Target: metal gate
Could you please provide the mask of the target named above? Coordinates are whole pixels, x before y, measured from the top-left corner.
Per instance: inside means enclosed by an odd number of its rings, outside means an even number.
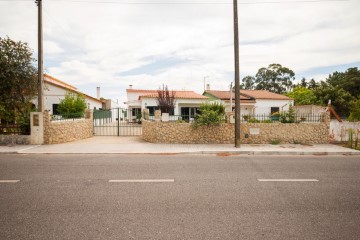
[[[94,122],[94,135],[97,136],[141,136],[142,132],[141,124],[136,121],[136,119],[133,119],[131,115],[129,116],[128,109],[118,108],[113,109],[105,110],[94,110],[93,116]]]

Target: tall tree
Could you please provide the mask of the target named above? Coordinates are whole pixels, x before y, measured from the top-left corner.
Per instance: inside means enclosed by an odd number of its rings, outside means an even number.
[[[334,73],[329,75],[329,76],[326,80],[327,83],[335,87],[338,87],[343,89],[348,92],[353,96],[356,97],[360,97],[360,70],[356,67],[352,68],[350,68],[344,72],[334,72]]]
[[[315,95],[316,96],[318,100],[320,100],[323,105],[327,105],[329,100],[331,100],[332,105],[338,114],[344,117],[348,117],[351,105],[351,104],[355,99],[351,94],[342,88],[338,87],[336,87],[327,83],[328,82],[321,81],[320,83],[314,91]]]
[[[242,79],[241,89],[244,89],[251,90],[255,89],[255,78],[252,76],[247,76]]]
[[[8,37],[4,38],[0,38],[0,114],[0,119],[6,122],[11,122],[17,119],[26,117],[29,113],[31,106],[31,101],[37,94],[37,71],[34,66],[35,60],[32,56],[32,52],[27,43],[21,42],[17,42]]]
[[[309,83],[307,87],[310,89],[315,89],[318,85],[313,78],[312,78]]]
[[[264,67],[259,69],[255,77],[255,83],[257,84],[256,89],[261,90],[267,90],[275,93],[282,94],[292,89],[293,84],[292,82],[295,78],[295,73],[290,69],[279,64],[271,64],[267,67],[269,68],[264,68]]]
[[[156,100],[159,107],[162,113],[165,113],[174,114],[175,102],[176,104],[175,98],[176,92],[174,91],[169,92],[167,85],[165,86],[163,85],[162,89],[159,89],[158,91],[158,95]]]
[[[318,102],[317,98],[314,93],[314,91],[305,87],[302,87],[298,86],[300,87],[295,87],[292,91],[286,94],[289,97],[294,99],[295,105],[304,105],[317,104]]]

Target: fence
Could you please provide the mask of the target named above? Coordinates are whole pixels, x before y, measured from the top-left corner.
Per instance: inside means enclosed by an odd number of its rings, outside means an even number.
[[[30,133],[28,127],[23,127],[19,125],[15,124],[11,124],[13,125],[0,125],[0,135],[29,135]]]
[[[241,115],[241,123],[264,123],[279,122],[282,120],[280,116],[274,116],[266,114],[247,115],[243,114],[245,115]],[[292,120],[286,122],[290,123],[292,122],[295,123],[319,123],[324,121],[324,115],[322,114],[298,114],[294,116]],[[180,121],[191,122],[195,120],[197,116],[181,115],[170,115],[169,117],[169,121]],[[153,115],[149,115],[147,119],[151,121],[155,121],[155,116]]]
[[[51,119],[49,120],[54,121],[72,121],[76,119],[84,119],[84,113],[69,113],[67,114],[61,114],[55,115],[51,115]]]
[[[251,115],[247,114],[249,115],[241,115],[241,122],[244,123],[266,123],[277,122],[298,123],[318,123],[323,122],[325,118],[323,114],[296,114],[293,116],[288,117],[283,119],[278,115],[259,114],[255,115]]]

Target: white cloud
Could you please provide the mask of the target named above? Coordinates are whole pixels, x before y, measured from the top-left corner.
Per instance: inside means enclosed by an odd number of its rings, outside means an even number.
[[[233,53],[232,4],[180,5],[162,5],[112,4],[44,1],[44,36],[45,66],[52,75],[78,87],[82,90],[95,93],[95,86],[102,86],[102,96],[116,99],[124,98],[127,85],[132,84],[138,88],[157,88],[163,83],[174,89],[190,89],[201,93],[203,89],[203,77],[208,76],[207,80],[213,89],[227,89],[229,84],[233,79],[234,58]],[[240,65],[241,75],[254,75],[259,68],[274,63],[279,63],[297,72],[307,71],[318,68],[360,62],[360,16],[358,12],[360,1],[324,2],[312,3],[239,5]],[[37,50],[36,4],[24,2],[12,3],[0,1],[0,36],[8,35],[14,39],[28,42],[33,49]],[[159,59],[178,59],[181,64],[163,68],[158,71],[140,72],[136,75],[122,77],[122,73],[159,61]],[[165,2],[181,2],[178,0],[169,0]],[[206,2],[220,2],[217,0],[207,0]],[[144,0],[140,2],[152,2]]]

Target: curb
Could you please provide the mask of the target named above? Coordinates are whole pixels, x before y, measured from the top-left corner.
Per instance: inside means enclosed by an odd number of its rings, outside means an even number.
[[[19,150],[21,151],[0,152],[0,154],[29,154],[33,155],[40,154],[56,155],[60,154],[64,155],[75,154],[87,154],[91,155],[102,154],[106,154],[129,155],[147,155],[145,154],[154,155],[190,155],[194,154],[201,155],[222,155],[226,156],[237,155],[255,155],[259,156],[264,155],[278,155],[303,156],[307,155],[324,156],[337,155],[356,156],[360,156],[360,152],[314,152],[316,151],[308,152],[281,151],[205,151],[183,152],[107,152],[105,153],[101,152],[95,153],[97,152],[23,152],[23,150]]]

